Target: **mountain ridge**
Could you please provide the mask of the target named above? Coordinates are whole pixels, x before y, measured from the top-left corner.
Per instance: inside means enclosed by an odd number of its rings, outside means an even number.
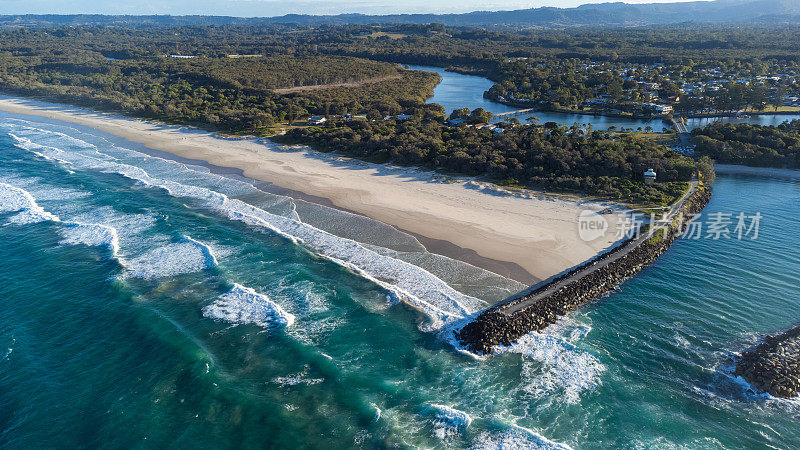
[[[355,24],[363,25],[408,23],[413,24],[440,23],[449,26],[468,26],[525,28],[656,25],[686,22],[703,23],[739,22],[744,23],[796,23],[800,17],[800,0],[717,0],[665,3],[630,4],[621,2],[586,4],[571,8],[544,7],[505,11],[478,11],[454,14],[405,14],[371,15],[353,13],[334,15],[319,15],[291,14],[273,17],[249,17],[187,15],[183,16],[159,15],[105,15],[83,14],[61,15],[0,15],[0,26],[10,27],[14,26],[103,25],[261,25],[287,23],[311,26]]]

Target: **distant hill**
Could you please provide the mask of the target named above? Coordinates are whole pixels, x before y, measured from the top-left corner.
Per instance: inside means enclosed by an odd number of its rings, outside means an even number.
[[[547,7],[510,11],[481,11],[459,14],[412,14],[378,15],[348,14],[322,16],[293,14],[277,17],[255,18],[244,18],[220,16],[170,16],[164,15],[142,16],[70,15],[14,15],[0,16],[0,26],[11,27],[15,26],[92,25],[140,26],[153,25],[250,25],[284,23],[293,23],[305,25],[342,24],[355,24],[440,23],[451,26],[511,27],[516,28],[568,27],[583,26],[623,26],[665,24],[685,22],[704,23],[738,22],[743,23],[797,23],[800,18],[800,0],[717,0],[676,3],[627,4],[619,2],[615,3],[588,4],[573,8],[561,8]]]

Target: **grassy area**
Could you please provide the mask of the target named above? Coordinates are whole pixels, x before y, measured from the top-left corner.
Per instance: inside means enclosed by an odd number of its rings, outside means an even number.
[[[790,106],[779,106],[776,111],[774,108],[770,108],[766,111],[786,112],[787,113],[796,113],[800,112],[800,107]]]
[[[365,38],[369,37],[374,38],[378,38],[384,36],[388,37],[391,39],[401,39],[407,37],[406,34],[386,32],[380,31],[376,31],[368,35],[358,36],[360,38]]]
[[[641,132],[636,131],[632,132],[624,132],[626,133],[618,132],[614,134],[627,134],[635,137],[639,139],[645,139],[659,145],[663,145],[671,147],[679,144],[680,140],[676,132]]]

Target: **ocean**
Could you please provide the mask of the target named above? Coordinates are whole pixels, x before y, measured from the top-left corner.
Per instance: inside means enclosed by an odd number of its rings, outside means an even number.
[[[763,214],[758,239],[680,239],[657,263],[604,297],[563,318],[557,324],[485,359],[464,353],[452,344],[452,327],[465,317],[523,288],[518,282],[427,251],[414,237],[379,222],[270,191],[266,185],[190,161],[175,160],[94,130],[54,121],[0,113],[0,446],[7,448],[58,447],[249,447],[664,448],[800,447],[800,403],[754,394],[742,380],[732,377],[730,356],[756,343],[760,335],[796,324],[798,307],[800,187],[798,180],[720,175],[706,213]]]

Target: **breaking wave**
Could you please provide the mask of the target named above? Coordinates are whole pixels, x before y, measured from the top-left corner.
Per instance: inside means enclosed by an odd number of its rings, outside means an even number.
[[[287,312],[276,303],[269,299],[266,295],[258,293],[252,289],[235,283],[233,288],[228,292],[203,309],[203,313],[207,317],[224,320],[236,324],[254,324],[265,328],[275,326],[289,327],[295,323],[295,316]]]
[[[81,244],[91,246],[107,246],[111,251],[112,255],[116,257],[119,247],[119,241],[116,228],[97,223],[84,223],[69,221],[63,221],[57,216],[43,209],[28,191],[0,181],[0,212],[17,212],[17,214],[11,217],[10,222],[18,224],[30,224],[48,221],[62,223],[65,227],[60,231],[64,237],[63,244]]]
[[[472,419],[470,415],[463,411],[445,405],[435,404],[431,404],[421,412],[430,417],[433,422],[434,428],[434,433],[438,438],[443,439],[448,436],[457,433],[462,432],[471,425]]]
[[[64,238],[61,242],[65,244],[81,244],[89,246],[105,246],[109,248],[113,256],[117,258],[120,246],[119,243],[119,237],[116,228],[106,225],[98,223],[92,223],[88,224],[75,222],[65,222],[66,228],[61,232]]]
[[[29,224],[50,221],[59,222],[59,218],[40,207],[34,198],[28,191],[0,181],[0,212],[13,213],[18,213],[10,219],[13,223],[20,224]]]
[[[564,317],[558,322],[550,326],[541,332],[533,332],[520,338],[517,342],[509,346],[496,346],[493,354],[517,353],[523,356],[522,378],[524,383],[519,387],[522,391],[538,396],[557,393],[568,403],[578,403],[582,392],[596,388],[600,384],[602,375],[607,368],[591,353],[576,346],[576,342],[584,337],[591,331],[590,327],[578,324],[568,317]]]
[[[149,280],[196,272],[212,268],[217,266],[217,260],[209,246],[185,235],[180,241],[152,249],[143,254],[126,261],[125,277]]]
[[[570,446],[552,441],[529,429],[515,425],[510,425],[507,429],[497,432],[483,432],[475,439],[478,441],[471,449],[479,450],[498,449],[529,449],[552,450],[571,450]]]
[[[81,149],[89,150],[91,154],[69,151],[35,143],[26,137],[11,134],[20,148],[71,163],[73,167],[97,170],[102,172],[119,174],[144,185],[163,189],[173,196],[193,199],[202,202],[204,206],[216,210],[230,218],[284,237],[298,244],[302,244],[319,255],[350,269],[364,277],[373,281],[390,292],[392,300],[400,300],[425,314],[430,320],[424,327],[428,332],[466,316],[485,306],[484,302],[474,297],[458,292],[441,279],[422,268],[396,258],[380,254],[355,241],[334,235],[298,220],[295,213],[291,218],[272,213],[208,188],[184,184],[152,176],[143,168],[119,162],[118,159],[101,152],[91,144],[69,137],[73,141],[78,141]],[[202,269],[193,258],[182,262],[172,255],[191,250],[174,244],[170,248],[158,250],[156,254],[146,255],[145,260],[156,261],[160,259],[165,262],[149,269],[146,264],[134,264],[130,271],[134,277],[153,278]],[[163,160],[178,170],[190,170],[181,164]]]

